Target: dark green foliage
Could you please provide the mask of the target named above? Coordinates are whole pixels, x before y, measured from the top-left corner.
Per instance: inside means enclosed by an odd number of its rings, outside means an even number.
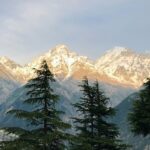
[[[148,79],[148,80],[144,85],[143,89],[140,91],[139,96],[133,103],[133,106],[130,113],[129,112],[128,118],[131,128],[132,132],[136,134],[137,135],[141,135],[145,136],[150,135],[150,79]]]
[[[79,116],[74,118],[76,125],[77,134],[74,139],[74,142],[71,143],[71,149],[74,150],[79,150],[77,149],[84,150],[124,150],[128,147],[126,145],[121,143],[121,141],[117,139],[119,134],[117,127],[113,124],[108,121],[110,116],[114,116],[115,115],[115,111],[112,107],[108,107],[109,99],[105,96],[103,91],[100,90],[98,82],[96,82],[91,86],[89,83],[87,78],[86,78],[82,81],[82,85],[80,85],[82,89],[83,97],[81,97],[81,101],[75,104],[74,105],[78,112]]]
[[[52,88],[52,82],[55,82],[53,75],[50,71],[46,62],[47,61],[43,61],[39,70],[35,69],[36,75],[36,77],[30,80],[25,86],[28,92],[26,94],[28,99],[24,100],[24,104],[32,105],[33,109],[30,111],[14,109],[10,110],[8,113],[20,119],[22,119],[26,121],[28,126],[28,129],[30,128],[30,130],[24,129],[16,127],[10,128],[5,128],[5,130],[9,133],[13,133],[18,136],[18,137],[11,141],[5,141],[1,142],[1,145],[2,149],[7,150],[11,149],[12,150],[27,150],[25,149],[32,150],[36,149],[41,150],[61,150],[65,149],[65,145],[64,143],[67,139],[68,134],[63,131],[71,127],[68,124],[63,122],[60,118],[60,116],[63,112],[59,111],[56,109],[56,105],[59,99],[58,95],[55,95]]]

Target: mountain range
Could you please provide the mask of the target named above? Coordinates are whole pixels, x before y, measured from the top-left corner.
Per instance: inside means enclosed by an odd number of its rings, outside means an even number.
[[[150,77],[150,54],[141,54],[137,53],[132,50],[126,48],[120,47],[116,47],[108,51],[96,61],[91,61],[88,57],[84,56],[80,56],[74,52],[71,51],[67,46],[63,45],[58,45],[50,50],[46,53],[36,58],[31,62],[25,65],[21,65],[16,63],[10,59],[6,57],[0,57],[0,127],[10,125],[20,125],[24,126],[24,123],[18,120],[14,120],[11,116],[6,115],[7,111],[15,107],[22,108],[22,101],[25,97],[25,92],[24,85],[27,81],[35,76],[34,68],[39,68],[42,60],[46,60],[50,69],[53,73],[55,77],[57,82],[54,86],[55,91],[60,95],[60,101],[58,106],[61,110],[65,110],[66,115],[64,120],[71,121],[70,117],[77,115],[76,112],[72,106],[72,104],[80,100],[81,94],[80,87],[78,86],[81,82],[81,79],[85,76],[89,77],[90,83],[98,79],[101,88],[105,92],[106,96],[110,98],[110,105],[117,108],[118,111],[113,121],[118,124],[121,131],[121,138],[127,142],[134,145],[133,149],[138,150],[144,150],[148,143],[147,139],[138,138],[134,138],[128,129],[126,118],[127,118],[127,114],[131,106],[134,99],[132,95],[138,91],[142,85],[146,78]],[[27,106],[25,106],[24,109],[32,109]],[[141,140],[141,143],[136,141]]]
[[[105,55],[101,57],[97,60],[93,61],[84,56],[80,56],[74,52],[70,51],[68,47],[64,45],[59,45],[50,50],[46,53],[40,56],[35,59],[30,63],[22,66],[9,59],[5,57],[0,57],[0,77],[3,77],[15,80],[18,82],[23,83],[27,82],[27,80],[33,77],[34,73],[33,68],[37,68],[40,66],[41,60],[45,59],[48,63],[49,67],[53,73],[58,79],[63,80],[70,78],[74,79],[79,80],[83,78],[83,76],[87,76],[89,79],[93,80],[97,79],[97,80],[106,82],[107,83],[118,84],[124,86],[128,86],[136,88],[140,87],[143,83],[146,78],[150,76],[150,71],[149,73],[150,65],[150,54],[139,54],[129,49],[121,47],[116,47],[112,49],[105,53]]]

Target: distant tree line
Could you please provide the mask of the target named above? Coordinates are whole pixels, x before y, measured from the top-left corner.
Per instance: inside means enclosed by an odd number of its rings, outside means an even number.
[[[125,150],[129,148],[129,146],[123,143],[119,138],[119,131],[116,125],[110,122],[109,118],[115,115],[115,109],[109,106],[109,98],[106,97],[104,92],[100,87],[97,80],[91,85],[86,77],[82,81],[80,88],[81,88],[82,96],[79,102],[73,105],[77,111],[77,115],[73,117],[75,130],[76,132],[71,134],[68,130],[72,128],[69,123],[63,121],[61,118],[62,115],[66,115],[62,111],[57,109],[56,105],[59,100],[59,96],[55,94],[55,93],[52,87],[52,83],[55,82],[54,76],[49,69],[46,61],[43,61],[39,69],[35,69],[36,77],[28,81],[25,87],[27,89],[26,98],[22,103],[30,105],[34,108],[29,111],[15,108],[7,112],[15,117],[26,121],[28,128],[17,127],[13,127],[3,128],[3,130],[9,134],[11,133],[16,135],[16,139],[1,141],[0,144],[0,149],[5,150]],[[140,94],[140,98],[134,102],[132,111],[129,115],[129,121],[133,132],[137,134],[142,134],[145,136],[150,134],[150,79],[148,82],[144,84],[144,89],[141,90]]]

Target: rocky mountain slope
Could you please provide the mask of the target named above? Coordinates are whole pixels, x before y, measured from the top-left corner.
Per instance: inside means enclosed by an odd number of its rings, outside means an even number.
[[[10,60],[4,57],[0,57],[0,64],[2,64],[11,74],[12,78],[14,78],[18,81],[22,83],[28,82],[26,81],[34,76],[33,68],[38,68],[42,60],[44,59],[48,62],[49,67],[56,77],[62,80],[66,79],[71,78],[78,80],[82,79],[84,77],[82,76],[86,76],[90,79],[93,80],[98,79],[96,80],[102,81],[113,84],[119,84],[123,86],[128,86],[137,87],[141,86],[143,82],[146,78],[150,76],[150,55],[142,54],[138,54],[130,50],[125,48],[117,47],[113,49],[108,51],[105,55],[101,57],[96,61],[95,62],[90,60],[86,57],[84,56],[80,56],[74,52],[70,51],[68,47],[64,45],[59,45],[54,48],[50,50],[46,53],[41,56],[40,56],[35,59],[30,63],[24,66],[21,66]],[[0,74],[1,76],[1,71]]]
[[[103,56],[98,60],[96,64],[96,68],[98,69],[99,73],[101,73],[116,81],[120,83],[128,86],[129,85],[137,87],[139,87],[147,77],[150,77],[150,55],[148,54],[139,54],[132,51],[132,50],[120,47],[115,47],[114,49],[110,50]]]

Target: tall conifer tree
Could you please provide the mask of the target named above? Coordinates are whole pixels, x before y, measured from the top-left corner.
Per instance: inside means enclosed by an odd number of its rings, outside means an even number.
[[[66,123],[63,122],[60,118],[60,116],[63,112],[57,110],[56,107],[59,98],[58,95],[54,94],[54,92],[52,88],[52,82],[55,82],[53,75],[49,69],[47,64],[44,60],[41,65],[40,69],[35,69],[36,75],[36,77],[30,80],[29,81],[25,86],[27,90],[26,94],[27,98],[24,102],[25,104],[32,105],[33,109],[30,111],[15,109],[10,110],[8,113],[11,114],[20,119],[26,120],[28,124],[28,128],[26,129],[21,128],[17,127],[5,128],[5,130],[9,133],[13,133],[18,136],[18,137],[11,141],[4,141],[0,144],[2,148],[2,149],[11,150],[38,150],[61,150],[65,149],[65,145],[64,142],[67,138],[67,133],[63,132],[70,127],[70,125]]]
[[[99,89],[99,85],[97,81],[91,86],[89,83],[87,78],[85,78],[82,82],[81,86],[83,95],[80,102],[79,102],[74,105],[77,110],[79,114],[78,116],[80,116],[74,118],[76,125],[77,134],[74,140],[71,144],[72,149],[75,150],[79,150],[77,149],[84,150],[125,150],[127,147],[127,145],[123,144],[122,143],[118,138],[119,133],[117,127],[113,124],[108,121],[108,118],[114,115],[116,110],[112,109],[114,108],[108,107],[109,100],[110,99],[105,96],[103,91]]]
[[[150,135],[150,77],[145,84],[144,82],[144,86],[143,89],[139,92],[139,96],[138,99],[137,99],[133,102],[133,106],[131,110],[131,112],[130,112],[128,117],[131,129],[133,133],[137,135],[141,135],[145,136]]]

